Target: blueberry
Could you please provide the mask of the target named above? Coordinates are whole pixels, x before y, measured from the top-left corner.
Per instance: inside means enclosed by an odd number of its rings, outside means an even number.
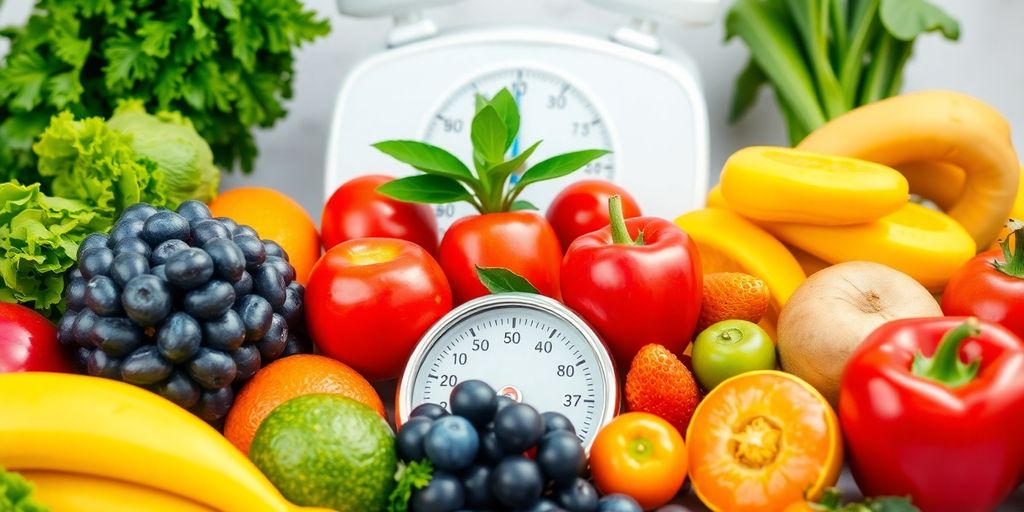
[[[165,269],[165,265],[158,265],[151,268],[149,273],[153,275],[166,283],[167,279]]]
[[[137,325],[127,318],[121,317],[101,317],[96,320],[93,330],[93,335],[98,347],[112,357],[123,357],[135,350],[143,343],[143,334]]]
[[[537,464],[521,455],[514,455],[505,458],[491,471],[490,484],[492,495],[502,504],[513,509],[520,509],[528,507],[533,504],[540,498],[544,487],[544,483],[541,472]]]
[[[277,314],[273,314],[271,324],[264,335],[256,344],[260,351],[263,361],[271,361],[276,359],[283,354],[288,345],[289,331],[288,326],[284,318]]]
[[[214,220],[216,220],[222,224],[226,228],[230,231],[233,236],[234,232],[239,226],[236,221],[228,217],[218,217]]]
[[[566,512],[554,502],[547,499],[540,499],[532,505],[518,512]]]
[[[276,256],[268,256],[263,265],[266,266],[273,266],[284,279],[286,283],[290,283],[295,279],[296,275],[295,269],[288,261]]]
[[[449,415],[434,421],[430,431],[424,441],[424,449],[427,455],[436,467],[447,470],[456,471],[464,469],[470,466],[476,458],[479,445],[478,433],[469,421],[459,416]]]
[[[86,306],[100,316],[111,316],[122,312],[120,301],[120,291],[117,286],[111,278],[103,275],[99,275],[90,279],[86,289],[85,300]]]
[[[474,510],[486,510],[494,507],[494,501],[490,489],[489,481],[491,469],[488,465],[477,464],[472,466],[462,474],[462,482],[465,493],[467,508]]]
[[[218,350],[227,351],[232,351],[238,349],[244,341],[245,333],[245,328],[239,316],[235,311],[228,309],[223,315],[215,319],[208,320],[202,323],[202,329],[205,345]]]
[[[98,275],[108,275],[113,259],[113,253],[109,248],[102,247],[85,251],[79,261],[79,269],[81,270],[83,278],[88,280]]]
[[[455,386],[451,393],[450,402],[452,413],[467,419],[477,427],[485,426],[493,421],[497,406],[497,396],[493,388],[482,381],[476,380],[463,381]]]
[[[237,297],[241,297],[252,293],[253,287],[253,280],[251,274],[245,270],[239,279],[235,282],[233,284]]]
[[[166,319],[157,331],[156,336],[156,344],[162,356],[173,363],[184,363],[194,356],[198,351],[202,343],[202,332],[199,322],[185,312],[176,312]]]
[[[480,446],[478,452],[478,460],[486,464],[495,465],[502,460],[505,454],[498,441],[495,433],[492,428],[487,428],[480,432]]]
[[[107,248],[109,243],[108,235],[101,233],[90,233],[80,244],[76,256],[76,260],[81,260],[85,254],[87,252],[94,249]]]
[[[507,396],[502,395],[497,397],[498,402],[496,414],[505,408],[518,402]]]
[[[544,435],[539,444],[536,456],[536,461],[547,479],[558,484],[569,484],[582,473],[586,466],[586,456],[580,440],[573,433],[560,430]]]
[[[540,439],[544,432],[543,420],[539,413],[531,406],[517,403],[506,407],[497,413],[494,420],[494,429],[500,445],[507,453],[520,453],[530,448]]]
[[[74,338],[77,344],[82,348],[91,349],[96,346],[96,341],[94,328],[99,317],[88,308],[79,312],[75,319],[75,323],[72,329]]]
[[[245,339],[249,341],[259,341],[267,332],[270,329],[274,313],[273,309],[265,299],[258,295],[250,294],[242,297],[235,305],[235,310],[239,315],[245,327]]]
[[[691,509],[681,505],[673,504],[669,504],[658,508],[656,512],[692,512]]]
[[[560,413],[551,411],[553,412],[543,412],[542,417],[544,421],[545,429],[545,433],[561,430],[567,431],[575,435],[576,433],[575,429],[571,421],[567,417]]]
[[[122,213],[119,221],[132,220],[136,220],[145,221],[154,214],[157,213],[157,209],[148,203],[140,202],[127,207]]]
[[[66,274],[65,279],[67,281],[71,281],[77,279],[84,279],[80,269],[76,265],[71,271]]]
[[[121,376],[121,361],[108,355],[103,350],[94,350],[89,355],[86,362],[86,369],[88,374],[95,377],[102,377],[116,380],[120,380]]]
[[[74,350],[74,354],[73,356],[76,368],[80,373],[88,373],[88,362],[93,351],[89,349],[79,347]]]
[[[189,224],[187,220],[177,213],[166,211],[159,211],[145,221],[140,237],[152,246],[155,246],[165,241],[175,239],[185,241],[189,240]]]
[[[226,282],[218,280],[212,280],[184,294],[182,306],[185,311],[194,317],[201,320],[209,320],[221,317],[230,310],[235,301],[234,288]]]
[[[121,376],[124,381],[136,385],[145,386],[159,383],[166,379],[172,373],[173,365],[161,357],[156,347],[152,345],[146,345],[139,348],[123,359],[121,370]]]
[[[400,428],[396,436],[396,447],[398,455],[401,460],[408,462],[421,460],[427,457],[424,448],[424,439],[431,429],[433,422],[431,419],[424,417],[412,417],[404,424]]]
[[[255,229],[248,225],[239,225],[232,230],[232,235],[247,235],[259,240],[259,236]]]
[[[448,411],[443,407],[437,404],[431,403],[424,403],[414,408],[410,414],[410,418],[415,417],[423,416],[433,420],[449,415]]]
[[[175,211],[187,221],[191,223],[191,222],[204,219],[209,219],[213,216],[207,205],[200,201],[194,200],[188,200],[181,203]]]
[[[232,239],[242,252],[246,262],[246,269],[250,272],[254,272],[265,261],[266,255],[266,250],[262,243],[257,237],[247,234],[234,235]]]
[[[225,417],[230,409],[234,399],[234,394],[231,387],[224,387],[214,390],[204,390],[200,392],[200,397],[197,403],[190,410],[199,417],[205,421],[210,422],[215,422]]]
[[[301,336],[289,328],[287,340],[285,347],[280,357],[285,357],[293,355],[310,353],[313,351],[312,342],[307,337]]]
[[[273,267],[264,265],[258,269],[253,277],[254,281],[254,291],[268,300],[268,301],[275,310],[283,306],[286,299],[286,285],[285,281],[279,272]]]
[[[212,257],[203,250],[198,248],[189,248],[173,254],[165,263],[165,273],[170,284],[176,288],[183,290],[190,290],[204,284],[212,277],[214,270]]]
[[[123,287],[135,277],[148,273],[150,269],[147,257],[141,254],[132,252],[126,252],[117,255],[113,260],[110,271],[110,276],[115,284],[119,287]]]
[[[164,265],[170,257],[179,252],[189,249],[189,245],[183,241],[175,239],[163,242],[154,248],[150,256],[150,262],[153,267]]]
[[[144,221],[140,220],[121,220],[115,224],[110,233],[109,237],[108,246],[115,250],[119,244],[126,240],[133,239],[137,239],[141,241],[141,236],[144,225]]]
[[[222,388],[231,384],[234,380],[237,373],[237,369],[234,360],[228,355],[221,351],[203,347],[187,365],[187,370],[192,379],[205,389],[210,390]]]
[[[215,273],[220,278],[232,283],[237,282],[242,276],[245,271],[245,258],[241,251],[235,243],[229,239],[225,238],[216,238],[205,243],[202,247],[209,255],[213,261]]]
[[[113,248],[115,257],[121,254],[130,253],[139,254],[148,260],[153,252],[149,245],[139,238],[132,237],[123,239],[117,242]]]
[[[252,378],[261,366],[261,357],[258,348],[252,344],[244,344],[229,354],[235,362],[237,369],[235,383],[242,383]]]
[[[278,308],[275,311],[283,316],[289,325],[298,325],[302,323],[304,316],[304,309],[303,298],[304,290],[302,286],[296,282],[292,282],[286,288],[286,297],[284,303]]]
[[[215,239],[230,239],[231,235],[230,231],[221,223],[212,219],[198,221],[193,225],[192,232],[192,237],[196,246],[202,246]]]
[[[85,306],[85,296],[87,285],[87,281],[83,278],[75,278],[68,281],[64,293],[65,302],[68,308],[72,310],[82,310]]]
[[[275,241],[267,239],[262,240],[262,241],[267,257],[275,256],[281,258],[286,261],[289,261],[289,258],[287,254],[279,244]]]
[[[414,490],[409,501],[409,512],[454,512],[462,508],[465,502],[465,496],[462,484],[458,478],[450,473],[443,471],[435,471],[429,484],[421,489]]]
[[[156,388],[157,393],[179,406],[186,409],[195,405],[198,401],[200,397],[200,388],[184,373],[180,371],[174,371],[168,379]]]
[[[65,348],[74,346],[75,341],[74,332],[74,325],[78,314],[72,310],[68,310],[62,317],[58,325],[57,334],[57,339],[60,345]]]
[[[636,500],[630,496],[623,494],[616,493],[607,495],[601,498],[598,503],[598,512],[643,512],[643,510]]]
[[[555,501],[569,512],[596,512],[598,508],[599,495],[593,486],[587,481],[581,478],[577,478],[567,485],[559,486],[555,492]]]
[[[170,313],[172,306],[172,295],[167,283],[156,275],[145,274],[136,277],[127,283],[121,294],[121,303],[128,317],[141,326],[148,327],[156,326]]]

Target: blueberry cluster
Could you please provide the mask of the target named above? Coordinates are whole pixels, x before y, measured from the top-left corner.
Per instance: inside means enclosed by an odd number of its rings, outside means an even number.
[[[531,406],[500,396],[484,382],[469,380],[456,385],[450,396],[451,414],[437,404],[422,404],[411,412],[409,421],[402,426],[396,438],[398,454],[405,462],[429,459],[435,468],[430,485],[413,492],[409,505],[410,512],[452,512],[462,510],[489,510],[595,512],[641,512],[639,505],[629,496],[610,495],[600,499],[594,486],[584,478],[587,464],[586,453],[572,423],[563,415],[553,412],[540,413]]]
[[[284,355],[310,351],[303,330],[303,287],[294,281],[295,271],[281,247],[273,241],[261,240],[254,229],[225,218],[213,218],[205,203],[186,200],[175,212],[140,202],[126,209],[108,234],[93,233],[79,247],[77,267],[69,273],[65,296],[67,310],[58,327],[61,345],[75,348],[79,365],[91,375],[116,379],[150,389],[212,423],[224,418],[233,402],[235,390],[262,366]]]

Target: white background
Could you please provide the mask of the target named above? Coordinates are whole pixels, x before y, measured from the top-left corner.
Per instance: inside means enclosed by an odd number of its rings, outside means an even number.
[[[322,178],[328,124],[336,91],[347,71],[362,58],[383,48],[389,21],[351,19],[338,15],[333,0],[307,0],[308,5],[330,19],[333,33],[299,50],[295,98],[289,103],[290,116],[272,129],[257,134],[261,154],[254,175],[243,177],[239,172],[224,178],[224,188],[246,185],[270,186],[299,200],[316,220],[323,202]],[[907,70],[905,90],[945,88],[970,93],[994,105],[1018,128],[1013,137],[1018,148],[1024,152],[1024,0],[934,0],[961,21],[962,35],[958,43],[949,43],[937,35],[922,36]],[[738,40],[724,45],[721,19],[713,25],[699,28],[663,26],[661,32],[670,42],[688,49],[701,68],[708,99],[711,127],[711,166],[713,176],[730,153],[741,147],[754,144],[784,144],[786,140],[783,126],[768,89],[764,90],[756,109],[737,125],[729,126],[726,119],[733,81],[749,54]],[[602,10],[580,0],[471,0],[458,5],[429,12],[443,27],[458,24],[514,22],[565,23],[599,33],[609,33],[626,19],[622,16]],[[21,23],[27,15],[30,3],[26,0],[8,0],[0,12],[0,24]]]

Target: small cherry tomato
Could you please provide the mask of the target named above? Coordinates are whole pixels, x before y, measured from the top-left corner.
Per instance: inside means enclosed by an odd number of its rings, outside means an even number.
[[[558,194],[548,208],[546,218],[555,230],[563,250],[567,250],[570,244],[580,236],[603,228],[609,225],[609,216],[608,201],[610,197],[617,195],[621,197],[624,218],[641,217],[641,210],[633,197],[620,187],[610,182],[601,180],[582,180],[569,185]]]
[[[67,355],[62,350],[58,343],[56,329],[50,321],[30,308],[13,303],[0,303],[0,373],[31,371],[72,372],[72,366]]]
[[[404,240],[385,238],[362,238],[341,243],[324,254],[312,270],[305,294],[306,319],[310,335],[321,352],[352,367],[369,380],[382,380],[395,378],[400,374],[419,339],[426,330],[451,309],[451,292],[441,268],[431,256],[419,245]]]
[[[692,362],[697,379],[704,391],[709,391],[728,378],[750,371],[761,370],[774,370],[776,366],[776,353],[774,344],[768,334],[756,324],[743,320],[725,320],[712,325],[698,335],[692,348]]]
[[[321,238],[325,251],[349,239],[376,237],[402,239],[418,244],[432,254],[436,254],[438,243],[438,230],[435,216],[432,209],[426,205],[399,201],[388,197],[376,191],[377,187],[394,179],[383,175],[368,175],[355,178],[341,185],[333,194],[324,207],[321,223]]]
[[[598,433],[591,448],[589,461],[593,478],[602,494],[622,493],[634,497],[644,510],[651,510],[666,504],[676,496],[686,479],[688,466],[688,457],[683,438],[673,426],[663,419],[652,414],[640,412],[630,412],[619,416],[613,420]]]

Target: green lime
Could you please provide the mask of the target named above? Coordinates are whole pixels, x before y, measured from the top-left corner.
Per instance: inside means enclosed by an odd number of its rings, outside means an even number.
[[[306,395],[289,400],[272,411],[257,430],[250,449],[250,458],[287,499],[298,505],[332,508],[341,512],[378,512],[387,508],[389,496],[395,485],[394,476],[398,467],[393,433],[387,424],[374,410],[359,402],[335,395]]]

